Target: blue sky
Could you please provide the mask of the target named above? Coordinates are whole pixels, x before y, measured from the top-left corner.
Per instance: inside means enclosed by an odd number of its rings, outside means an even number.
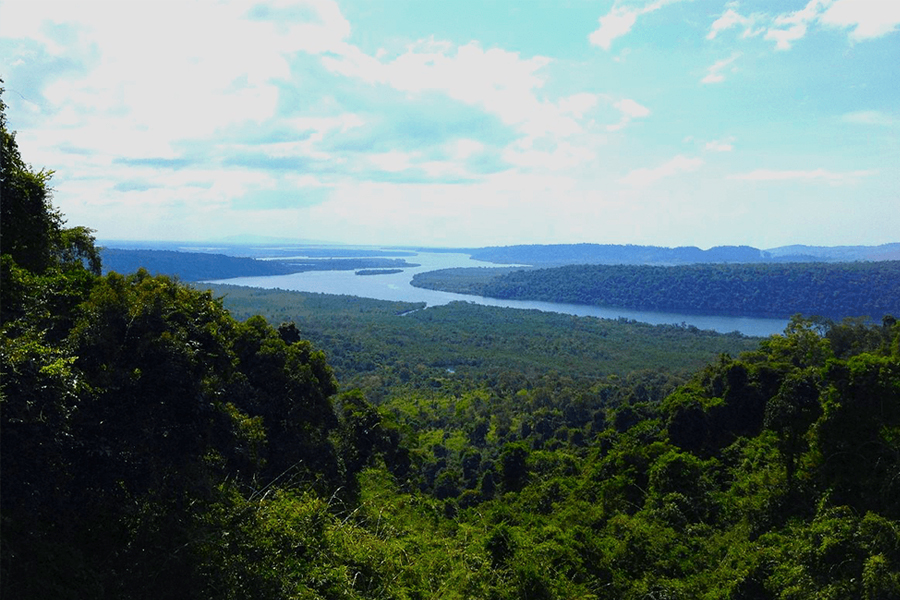
[[[359,0],[179,2],[0,1],[0,75],[5,81],[8,120],[26,160],[36,168],[54,169],[54,201],[71,223],[89,225],[100,239],[212,240],[241,234],[352,243],[468,246],[579,242],[709,246],[741,243],[763,248],[792,244],[868,245],[900,241],[900,0],[822,0],[735,2],[715,0],[515,0]]]

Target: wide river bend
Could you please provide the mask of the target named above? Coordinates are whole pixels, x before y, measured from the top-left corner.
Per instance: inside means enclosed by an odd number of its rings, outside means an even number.
[[[287,275],[233,278],[208,282],[263,288],[355,296],[392,301],[423,302],[430,306],[444,305],[454,301],[463,301],[482,305],[535,310],[608,319],[622,318],[654,324],[682,324],[724,333],[737,331],[745,335],[763,337],[784,332],[788,320],[749,317],[713,316],[657,312],[538,301],[508,300],[430,290],[414,287],[409,283],[415,274],[444,268],[501,266],[473,260],[466,254],[417,252],[416,256],[405,257],[407,262],[420,264],[394,274],[359,276],[352,271],[310,271]]]

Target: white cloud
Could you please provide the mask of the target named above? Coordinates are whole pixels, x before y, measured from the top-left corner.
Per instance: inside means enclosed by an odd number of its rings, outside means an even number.
[[[742,27],[744,30],[741,37],[745,38],[757,36],[765,30],[760,27],[753,27],[765,17],[756,13],[750,16],[744,16],[740,14],[733,8],[729,7],[720,17],[713,22],[705,39],[711,40],[715,39],[719,33],[735,27]]]
[[[843,28],[854,27],[849,37],[855,41],[877,38],[897,31],[900,26],[900,2],[893,0],[837,0],[820,16],[820,21],[826,25]]]
[[[894,117],[881,111],[871,110],[859,111],[848,113],[842,116],[842,121],[855,124],[883,126],[892,126],[900,124],[900,121]]]
[[[623,36],[628,33],[635,24],[639,11],[620,7],[612,9],[607,15],[599,18],[599,28],[590,34],[589,39],[590,43],[600,47],[605,50],[609,50],[613,41],[617,38]]]
[[[776,50],[787,50],[792,47],[792,43],[804,37],[808,30],[808,25],[816,21],[821,11],[829,5],[832,0],[810,0],[806,6],[800,10],[776,16],[771,27],[766,32],[765,39],[776,42]]]
[[[541,170],[561,171],[582,165],[596,158],[596,153],[590,148],[565,142],[561,142],[551,150],[535,149],[524,144],[520,145],[513,145],[505,149],[502,154],[502,158],[508,163],[524,169],[543,171]]]
[[[740,15],[734,9],[729,8],[710,26],[710,30],[705,39],[712,40],[722,31],[727,30],[737,25],[744,24],[747,18]]]
[[[397,151],[391,151],[385,153],[373,154],[367,155],[367,160],[379,169],[389,172],[400,172],[410,168],[412,163],[412,159],[416,158],[416,153],[409,153]]]
[[[559,110],[563,113],[567,113],[579,118],[592,109],[597,105],[598,99],[595,94],[585,93],[579,93],[562,99],[558,101]]]
[[[728,137],[720,140],[713,140],[706,143],[704,147],[706,151],[721,152],[729,152],[733,150],[734,146],[733,147],[734,137]]]
[[[725,76],[721,73],[738,58],[742,55],[736,52],[728,58],[720,60],[716,62],[708,68],[707,73],[701,81],[701,83],[707,84],[714,83],[719,83],[725,81]],[[734,72],[736,69],[732,67],[731,71]]]
[[[631,99],[625,98],[613,103],[614,107],[621,112],[621,118],[619,122],[606,127],[607,131],[617,131],[622,129],[630,123],[634,118],[645,118],[651,114],[651,110]]]
[[[463,178],[471,177],[471,174],[467,172],[463,165],[454,161],[425,161],[416,165],[425,175],[434,179]]]
[[[298,170],[315,159],[341,160],[315,149],[325,136],[361,125],[361,118],[351,114],[285,119],[278,115],[281,87],[293,77],[289,60],[298,51],[341,51],[350,28],[333,1],[307,1],[269,4],[268,9],[285,14],[252,16],[255,2],[190,2],[176,5],[136,2],[0,2],[0,37],[15,41],[26,65],[43,55],[63,57],[68,69],[44,72],[33,66],[35,85],[29,96],[37,110],[31,125],[19,136],[30,160],[57,168],[55,183],[61,208],[73,222],[85,222],[103,232],[135,237],[197,236],[197,231],[212,228],[217,220],[180,218],[185,211],[226,213],[230,201],[262,193],[278,202],[288,202],[310,188],[311,175],[300,177],[278,165],[289,165],[295,158]],[[131,224],[121,217],[139,213],[143,218]]]
[[[388,23],[360,16],[367,46],[359,47],[337,3],[293,0],[232,0],[178,4],[131,0],[109,3],[36,0],[0,0],[0,61],[11,66],[6,95],[24,156],[35,165],[55,168],[56,200],[71,222],[91,225],[108,237],[192,238],[247,231],[349,241],[389,242],[416,235],[421,243],[489,243],[541,240],[572,241],[572,231],[588,242],[618,235],[621,242],[635,242],[649,235],[689,236],[727,222],[683,217],[686,207],[705,217],[728,190],[741,189],[752,209],[763,181],[820,182],[813,185],[791,184],[794,202],[844,202],[845,188],[827,186],[856,179],[867,186],[865,217],[886,231],[885,219],[872,219],[871,204],[896,202],[896,186],[890,176],[890,135],[853,135],[834,147],[815,147],[815,139],[865,125],[897,128],[900,115],[876,84],[877,64],[853,78],[856,107],[866,108],[817,122],[821,136],[804,135],[804,120],[790,120],[797,151],[822,158],[816,165],[852,165],[848,158],[866,152],[875,171],[755,171],[730,177],[699,177],[727,162],[735,144],[725,133],[735,133],[743,141],[753,127],[773,127],[766,111],[781,109],[761,80],[758,111],[742,112],[742,122],[719,128],[737,108],[726,94],[698,94],[707,87],[676,84],[686,74],[721,82],[752,55],[709,50],[737,37],[761,36],[773,28],[772,43],[789,44],[830,26],[830,38],[870,39],[894,24],[887,9],[879,10],[880,30],[863,10],[847,14],[845,1],[813,5],[808,12],[761,15],[729,3],[707,19],[713,26],[698,33],[716,41],[703,49],[681,45],[664,61],[651,56],[661,48],[636,45],[629,55],[621,36],[661,22],[663,2],[632,0],[611,1],[590,41],[611,53],[583,44],[581,56],[542,41],[540,56],[520,39],[515,53],[500,46],[507,35],[465,43],[428,39],[397,46],[420,24]],[[662,24],[672,36],[710,9],[695,2],[677,22]],[[829,80],[807,88],[810,97],[850,81],[843,63]],[[680,140],[687,131],[695,135],[679,150],[660,156],[653,149]],[[652,117],[636,136],[611,135]],[[715,233],[722,238],[750,231],[744,227]],[[679,218],[696,229],[672,227]],[[616,53],[633,66],[614,63]]]
[[[597,104],[596,94],[580,93],[554,102],[538,98],[536,92],[545,84],[538,72],[550,63],[550,59],[540,56],[521,58],[518,53],[496,48],[485,50],[475,41],[458,47],[431,39],[412,46],[403,54],[389,62],[382,62],[353,48],[336,55],[323,57],[323,64],[333,72],[370,83],[387,85],[395,89],[413,94],[437,92],[469,105],[478,106],[499,117],[504,123],[515,126],[523,133],[534,137],[575,135],[584,130],[577,120]]]
[[[528,100],[533,90],[541,87],[544,81],[536,72],[551,62],[549,58],[538,56],[522,60],[518,53],[495,48],[484,50],[476,41],[454,48],[451,43],[428,40],[412,47],[392,61],[384,63],[353,48],[347,48],[337,56],[323,56],[323,64],[334,72],[372,83],[386,84],[398,90],[413,93],[438,91],[468,104],[479,105],[504,116],[509,123],[523,121],[522,113],[534,108],[521,109],[514,100]]]
[[[620,183],[635,187],[643,187],[648,186],[663,178],[674,176],[679,174],[692,172],[697,170],[706,162],[700,158],[692,158],[681,155],[678,155],[660,166],[653,168],[642,168],[631,171],[624,177],[620,179]]]
[[[712,24],[706,38],[711,41],[724,31],[737,27],[744,28],[742,37],[753,37],[765,31],[765,39],[774,42],[776,50],[790,50],[794,43],[804,38],[815,25],[836,28],[853,28],[848,37],[854,42],[877,38],[897,31],[900,26],[900,2],[893,0],[809,0],[802,9],[778,14],[773,16],[757,13],[747,16],[742,15],[730,5]]]
[[[631,118],[639,118],[648,116],[650,114],[650,110],[633,100],[625,98],[615,103],[613,105],[625,115]]]
[[[314,23],[254,20],[244,18],[251,5],[245,2],[213,4],[205,2],[187,3],[163,7],[151,2],[55,2],[13,2],[0,5],[0,35],[38,41],[48,53],[62,55],[87,69],[86,76],[48,78],[43,97],[46,112],[61,116],[68,111],[78,115],[78,122],[90,126],[94,114],[113,112],[124,118],[118,135],[123,143],[131,138],[126,132],[150,130],[171,140],[208,136],[218,129],[237,122],[266,120],[274,115],[278,93],[274,84],[291,76],[285,54],[300,49],[333,50],[350,31],[333,2],[303,2],[316,18]],[[86,136],[83,143],[91,143],[91,136]]]
[[[452,144],[449,150],[449,154],[458,160],[464,160],[472,156],[480,153],[484,151],[485,145],[477,140],[469,139],[459,139]]]
[[[832,185],[837,185],[854,182],[861,178],[876,175],[878,170],[860,170],[845,172],[835,172],[820,168],[813,170],[781,170],[759,169],[747,173],[730,175],[728,179],[751,181],[823,181]]]
[[[493,114],[516,131],[520,137],[500,154],[503,159],[521,168],[565,169],[592,160],[594,156],[593,146],[600,142],[590,131],[593,125],[589,114],[598,106],[600,95],[584,92],[553,99],[542,97],[540,91],[545,82],[539,71],[551,63],[550,59],[540,56],[524,58],[517,53],[497,48],[485,49],[476,41],[457,47],[450,43],[428,39],[412,45],[401,55],[387,62],[382,62],[355,49],[339,55],[323,57],[323,64],[333,72],[373,84],[386,86],[413,95],[437,93]],[[618,109],[623,112],[623,126],[634,116],[643,116],[650,112],[635,102],[626,99]]]
[[[593,224],[596,211],[593,205],[573,191],[573,181],[566,177],[542,174],[499,173],[469,186],[413,183],[400,185],[366,182],[348,182],[337,189],[327,201],[303,211],[303,221],[322,224],[317,236],[321,238],[351,239],[358,243],[386,244],[396,242],[399,233],[412,242],[434,246],[465,244],[482,240],[491,240],[496,243],[520,243],[522,239],[545,240],[553,237],[553,230],[558,229],[564,233],[555,237],[570,239],[568,221],[575,218],[579,224]],[[566,199],[565,210],[560,210],[560,203],[553,198]],[[506,227],[498,228],[497,223],[504,223]]]
[[[635,24],[638,16],[653,12],[667,5],[682,0],[658,0],[639,7],[615,6],[605,15],[598,19],[599,27],[589,35],[589,42],[593,45],[609,50],[614,40],[629,33]]]
[[[783,13],[777,16],[774,21],[776,25],[785,25],[790,26],[801,23],[808,23],[814,21],[819,15],[821,11],[828,7],[833,0],[809,0],[805,7],[802,9],[788,13]]]
[[[336,98],[320,94],[314,106],[287,106],[306,83],[303,60],[320,64],[333,73],[370,87],[360,95],[402,92],[413,106],[419,97],[438,94],[495,116],[518,135],[505,149],[493,149],[484,171],[503,171],[503,159],[520,170],[566,170],[592,161],[603,138],[590,130],[601,95],[584,91],[560,97],[542,93],[549,57],[522,55],[499,48],[483,48],[477,41],[461,45],[429,38],[412,44],[401,54],[378,52],[372,56],[348,42],[350,26],[335,2],[312,0],[263,4],[242,0],[236,2],[192,3],[164,9],[155,3],[125,1],[114,4],[60,2],[58,12],[47,2],[0,2],[0,35],[41,45],[44,50],[85,66],[81,74],[47,78],[41,90],[43,123],[20,136],[21,142],[40,141],[29,157],[47,165],[68,165],[58,173],[59,197],[82,198],[85,209],[120,202],[129,206],[151,200],[160,206],[163,198],[189,198],[198,206],[227,204],[229,198],[250,198],[255,191],[270,192],[271,206],[259,201],[262,213],[291,196],[287,170],[309,168],[330,185],[350,179],[411,171],[416,178],[482,179],[468,170],[486,145],[477,139],[437,140],[441,150],[433,154],[382,148],[340,151],[333,142],[351,130],[371,128],[392,115],[349,112]],[[634,101],[619,104],[626,120],[649,112]],[[165,165],[140,169],[124,165],[121,159]],[[48,16],[72,30],[46,26]],[[96,226],[110,230],[114,221],[103,218]],[[81,213],[65,208],[76,220]]]
[[[792,43],[804,37],[807,31],[807,27],[805,23],[798,23],[786,29],[771,28],[766,32],[765,39],[775,41],[777,50],[788,50],[792,48]]]

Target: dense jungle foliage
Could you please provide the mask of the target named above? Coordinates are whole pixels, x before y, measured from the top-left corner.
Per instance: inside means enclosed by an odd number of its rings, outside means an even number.
[[[755,264],[702,264],[670,267],[623,265],[575,265],[544,269],[495,272],[488,268],[448,269],[418,274],[413,278],[412,284],[424,288],[506,299],[549,301],[670,312],[716,315],[739,315],[786,318],[795,314],[820,315],[834,319],[849,317],[868,317],[878,321],[884,314],[900,314],[900,261],[875,262]]]
[[[363,391],[339,385],[323,352],[301,337],[314,326],[315,310],[300,322],[271,325],[260,315],[237,321],[214,295],[144,271],[101,276],[89,229],[67,228],[49,200],[48,175],[25,166],[3,120],[2,124],[0,392],[0,598],[143,598],[314,599],[529,598],[888,599],[900,597],[900,326],[892,316],[877,323],[795,318],[785,332],[736,355],[722,354],[687,377],[672,380],[666,369],[621,376],[602,366],[605,377],[575,376],[543,367],[555,351],[532,351],[537,368],[514,371],[530,358],[521,338],[503,373],[479,372],[438,382],[431,366],[383,389],[376,405]],[[434,352],[470,314],[466,304],[396,316],[390,306],[342,301],[350,341],[359,313],[376,313],[367,345],[397,319],[411,328],[410,341]],[[497,310],[485,335],[505,335],[534,320]],[[625,352],[629,323],[599,323]],[[673,341],[690,334],[700,343],[727,337],[673,330]],[[354,376],[350,349],[341,368],[352,381]],[[335,299],[310,296],[301,303],[335,303]],[[260,302],[286,311],[283,297]],[[329,331],[344,317],[333,309]],[[574,330],[587,323],[562,317]],[[387,356],[387,342],[371,356]],[[666,333],[648,326],[647,338]],[[419,336],[440,332],[426,345]]]
[[[665,381],[669,387],[725,352],[734,354],[755,348],[760,340],[735,333],[724,335],[690,326],[652,325],[625,320],[603,320],[530,310],[510,310],[459,302],[424,309],[424,304],[223,285],[209,286],[239,321],[260,313],[271,323],[294,322],[308,339],[327,353],[329,362],[344,386],[361,388],[372,400],[378,400],[402,388],[465,389],[487,382],[533,380],[553,373],[564,374],[566,378],[589,385],[602,381],[642,377],[648,381]]]

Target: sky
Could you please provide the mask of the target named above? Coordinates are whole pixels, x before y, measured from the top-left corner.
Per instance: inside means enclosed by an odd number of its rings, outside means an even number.
[[[53,169],[53,201],[71,224],[92,227],[99,240],[207,241],[254,236],[358,244],[452,246],[569,243],[640,244],[671,246],[873,245],[900,241],[900,0],[631,0],[457,0],[89,1],[0,0],[0,68],[8,119],[24,158],[34,169]]]

